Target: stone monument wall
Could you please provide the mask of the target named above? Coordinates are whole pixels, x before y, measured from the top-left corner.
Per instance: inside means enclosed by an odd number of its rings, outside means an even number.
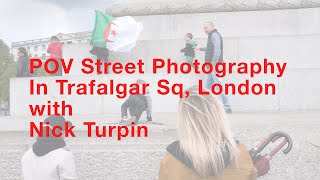
[[[230,95],[233,111],[250,111],[301,110],[320,109],[320,97],[318,93],[320,89],[320,84],[316,82],[316,77],[320,77],[319,44],[320,40],[320,8],[277,10],[233,12],[181,14],[135,16],[135,20],[143,22],[144,30],[135,48],[130,53],[121,53],[111,52],[110,61],[136,61],[142,58],[146,64],[146,71],[150,72],[152,58],[170,58],[175,61],[182,62],[185,57],[178,51],[186,45],[183,39],[185,33],[192,32],[198,44],[204,46],[206,42],[206,36],[202,29],[203,22],[212,21],[224,37],[224,58],[226,62],[233,61],[243,61],[248,62],[255,61],[262,62],[265,57],[271,61],[284,62],[288,63],[284,76],[279,79],[272,75],[260,75],[251,82],[272,83],[277,85],[276,95],[260,96],[251,95],[247,96],[235,95]],[[85,114],[118,113],[122,100],[118,100],[111,96],[88,97],[76,98],[71,96],[67,98],[78,105],[76,113]],[[12,79],[10,88],[11,96],[11,115],[28,115],[27,103],[34,103],[43,101],[42,97],[29,97],[28,92],[28,79]],[[153,92],[154,112],[176,112],[178,97],[168,96],[164,98]],[[92,57],[88,52],[91,46],[85,45],[68,45],[64,46],[64,58],[74,57],[78,62],[85,57]],[[114,78],[124,82],[130,82],[137,78],[141,75],[123,76],[98,76],[99,80]],[[80,82],[88,80],[89,77],[82,75],[75,68],[67,79]],[[202,77],[186,78],[181,75],[168,77],[176,81],[192,85],[191,79],[195,80]],[[249,77],[244,76],[231,75],[224,79],[225,82],[241,82]],[[165,74],[151,75],[141,77],[155,85],[157,79],[167,77]],[[203,60],[204,53],[197,52],[196,58]],[[38,78],[50,83],[55,78]],[[53,94],[51,98],[57,96]],[[15,108],[20,106],[24,108]]]

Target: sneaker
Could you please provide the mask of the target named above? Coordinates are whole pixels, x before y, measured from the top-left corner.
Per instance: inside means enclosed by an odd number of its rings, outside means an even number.
[[[147,121],[152,121],[152,117],[147,117]]]
[[[132,125],[132,122],[134,122],[134,124],[137,124],[136,119],[135,115],[134,117],[133,115],[132,117],[126,120],[126,124],[128,125]]]
[[[227,114],[231,114],[232,112],[232,110],[230,109],[225,109],[225,111]]]
[[[122,118],[120,122],[121,123],[123,123],[127,121],[127,117],[125,116],[123,117]]]

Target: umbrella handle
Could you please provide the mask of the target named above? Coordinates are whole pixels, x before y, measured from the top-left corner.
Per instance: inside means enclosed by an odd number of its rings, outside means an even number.
[[[267,141],[272,134],[270,132],[270,135],[269,133],[267,137],[266,137],[260,142],[259,143],[256,147],[256,149],[260,148],[262,145],[263,144]]]
[[[277,131],[279,132],[275,132],[274,135],[275,135],[273,139],[272,138],[272,142],[274,142],[278,140],[279,138],[284,137],[286,141],[288,144],[287,148],[283,150],[283,153],[286,154],[290,152],[293,146],[293,143],[291,137],[287,134],[283,132]],[[280,149],[286,144],[284,141],[278,146],[282,145],[282,147]]]
[[[274,151],[273,153],[271,152],[273,155],[277,153],[287,142],[288,144],[287,148],[283,150],[283,153],[286,154],[290,152],[292,148],[293,145],[291,137],[287,134],[283,132],[278,131],[270,135],[266,138],[260,143],[256,146],[256,148],[251,149],[249,152],[251,156],[254,161],[258,158],[259,152],[260,154],[263,150],[263,149],[267,147],[270,142],[274,142],[273,143],[280,138],[283,137],[285,138],[285,142],[281,143]]]
[[[263,144],[268,140],[271,135],[271,134],[271,133],[267,135],[269,136],[266,136],[263,140],[258,143],[260,144],[258,144],[253,148],[249,151],[249,152],[252,157],[252,158],[257,155],[256,151],[260,148],[262,144]]]
[[[286,145],[288,141],[285,139],[275,148],[275,149],[271,151],[270,156],[271,157],[273,157],[276,153],[280,152],[278,151],[280,150]]]

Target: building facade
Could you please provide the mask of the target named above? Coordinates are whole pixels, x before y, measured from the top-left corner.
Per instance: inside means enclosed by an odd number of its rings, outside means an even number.
[[[18,50],[19,47],[23,47],[26,48],[28,53],[30,57],[45,59],[48,58],[49,54],[47,53],[47,49],[50,42],[50,41],[51,36],[46,38],[30,40],[23,41],[13,42],[11,46],[11,52],[14,56],[16,61],[17,57],[18,58],[17,54]],[[83,32],[71,33],[65,34],[61,33],[57,34],[57,36],[60,40],[62,44],[90,44],[92,31],[85,31]]]

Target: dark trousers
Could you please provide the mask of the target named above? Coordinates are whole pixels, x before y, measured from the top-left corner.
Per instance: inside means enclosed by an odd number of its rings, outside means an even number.
[[[59,58],[55,58],[58,62],[58,71],[55,73],[50,75],[53,76],[62,76],[62,64]],[[54,70],[52,69],[56,68],[54,64],[53,66],[52,62],[49,66],[50,70]]]
[[[17,75],[15,76],[20,77],[30,77],[29,66],[29,60],[25,58],[26,59],[18,59],[17,68]]]
[[[143,112],[144,111],[145,111],[147,106],[145,98],[143,95],[130,95],[128,99],[122,104],[121,109],[121,115],[122,117],[127,116],[127,111],[129,108],[129,112],[131,116],[135,116],[137,121],[139,120]]]

